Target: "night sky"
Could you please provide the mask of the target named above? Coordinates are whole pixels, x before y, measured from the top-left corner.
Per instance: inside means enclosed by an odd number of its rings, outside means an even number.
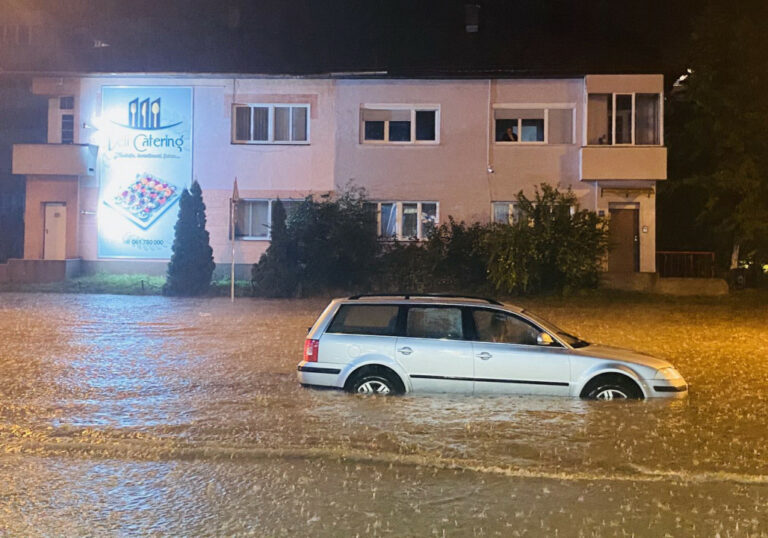
[[[216,2],[196,0],[69,0],[62,2],[47,0],[0,0],[0,7],[5,14],[38,8],[47,15],[50,34],[57,40],[56,53],[31,58],[3,58],[4,70],[236,72],[282,74],[315,74],[350,71],[387,71],[390,76],[481,76],[485,74],[535,75],[613,72],[660,72],[677,75],[685,66],[677,45],[687,38],[697,2],[691,0],[631,2],[618,0],[560,1],[478,0],[480,17],[479,33],[465,32],[465,0],[260,0],[221,0]],[[107,43],[108,47],[93,46],[97,42]]]

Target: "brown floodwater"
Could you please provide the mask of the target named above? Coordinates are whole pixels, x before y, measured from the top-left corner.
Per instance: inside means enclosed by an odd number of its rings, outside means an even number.
[[[448,396],[444,395],[368,398],[300,388],[294,376],[306,331],[328,301],[324,300],[180,299],[129,296],[0,294],[0,535],[148,534],[302,536],[558,536],[768,535],[768,308],[761,304],[738,308],[733,301],[640,301],[612,304],[585,300],[526,302],[527,307],[588,340],[637,349],[670,359],[690,382],[690,398],[675,401],[591,402],[565,398]]]

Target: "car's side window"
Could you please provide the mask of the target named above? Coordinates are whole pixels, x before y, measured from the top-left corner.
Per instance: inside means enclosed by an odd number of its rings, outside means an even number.
[[[392,336],[396,335],[399,305],[342,305],[326,332],[330,333],[359,334],[382,336]]]
[[[479,341],[506,343],[524,345],[537,345],[537,338],[539,334],[539,330],[525,321],[513,315],[489,309],[472,309],[472,315],[475,326],[476,336]]]
[[[460,308],[442,307],[410,307],[407,313],[406,335],[410,337],[461,340],[463,337],[462,312]]]

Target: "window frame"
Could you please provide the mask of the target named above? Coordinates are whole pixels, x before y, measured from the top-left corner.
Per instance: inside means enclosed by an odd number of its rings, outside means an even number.
[[[491,202],[491,223],[496,224],[512,225],[517,223],[520,219],[521,214],[520,203],[516,201],[511,201],[497,200]],[[507,222],[500,222],[495,219],[495,210],[497,204],[506,204],[508,208],[508,215],[513,217],[511,223],[508,217]]]
[[[645,147],[664,147],[664,105],[663,92],[650,92],[646,91],[636,92],[607,92],[601,91],[599,92],[586,93],[585,109],[584,134],[585,145],[591,147],[630,147],[634,146]],[[611,144],[589,144],[589,124],[588,119],[589,109],[588,104],[590,95],[611,95]],[[636,144],[637,105],[636,98],[638,94],[658,96],[659,107],[658,114],[659,144]],[[627,96],[631,96],[631,143],[616,143],[616,108],[617,96]]]
[[[273,205],[277,200],[277,198],[248,198],[242,197],[237,199],[237,203],[247,203],[266,202],[268,205],[267,209],[268,223],[268,228],[266,236],[239,235],[233,234],[233,230],[230,230],[230,238],[234,235],[234,241],[271,241],[272,213],[273,209]],[[280,202],[303,202],[305,199],[286,199],[280,198]],[[232,198],[230,198],[230,212],[232,211]],[[230,222],[232,222],[232,215],[230,214]]]
[[[360,105],[359,113],[358,132],[358,145],[387,146],[404,146],[421,145],[432,146],[440,144],[441,110],[441,104],[426,103],[392,104],[372,103],[374,104],[365,103]],[[367,140],[365,137],[365,121],[363,118],[363,111],[367,109],[370,110],[406,110],[410,111],[410,140],[406,141],[389,141],[389,126],[390,120],[380,120],[384,122],[384,140]],[[423,111],[435,112],[435,140],[416,140],[416,112]]]
[[[311,103],[272,103],[232,103],[231,108],[231,144],[236,145],[311,145]],[[282,107],[295,108],[304,108],[306,111],[306,140],[274,140],[275,123],[274,119],[275,115],[275,108],[284,108]],[[236,138],[237,122],[236,114],[237,108],[249,107],[250,111],[250,136],[252,139],[254,126],[253,116],[255,108],[268,108],[267,131],[267,140],[242,140]],[[293,121],[289,122],[291,133],[291,137],[293,137]],[[291,111],[291,118],[294,112]]]
[[[422,224],[423,210],[422,208],[423,204],[435,204],[436,208],[435,217],[435,228],[439,227],[440,219],[440,203],[435,200],[403,200],[399,201],[391,200],[382,200],[380,201],[368,201],[372,204],[376,204],[376,228],[377,236],[380,241],[409,241],[413,242],[424,241],[428,238],[424,235]],[[403,236],[402,231],[403,204],[413,204],[417,204],[417,234],[416,238]],[[396,211],[396,224],[394,236],[381,236],[381,208],[382,204],[395,204],[397,208]]]
[[[575,145],[577,140],[576,119],[576,103],[493,103],[492,108],[491,139],[495,145],[504,146],[568,146]],[[522,137],[522,120],[534,118],[516,118],[518,123],[518,141],[496,141],[496,110],[508,110],[512,111],[519,110],[542,110],[544,114],[544,136],[543,141],[526,141],[520,140]],[[571,110],[571,143],[549,143],[549,110]]]

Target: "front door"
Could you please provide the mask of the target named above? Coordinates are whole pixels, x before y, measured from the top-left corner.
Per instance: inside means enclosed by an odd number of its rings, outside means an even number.
[[[549,346],[538,345],[537,338],[541,331],[526,320],[509,313],[483,308],[473,308],[471,312],[475,329],[474,356],[474,393],[534,394],[568,396],[570,388],[570,358],[566,349],[553,344]]]
[[[463,317],[461,307],[428,305],[408,307],[406,314],[406,325],[405,336],[396,338],[396,358],[408,374],[414,391],[471,393],[473,389],[473,373],[472,342],[465,340]]]
[[[627,207],[615,208],[610,208],[609,239],[608,271],[613,272],[639,272],[639,224],[638,209],[634,207]]]
[[[43,259],[50,260],[64,260],[66,257],[66,204],[62,203],[44,203],[44,240]]]

